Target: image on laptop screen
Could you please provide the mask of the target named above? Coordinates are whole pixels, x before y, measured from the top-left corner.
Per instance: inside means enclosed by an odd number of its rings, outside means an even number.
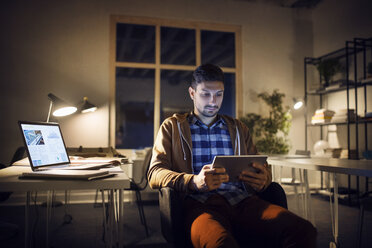
[[[58,124],[47,123],[43,124],[23,123],[20,124],[24,138],[29,154],[30,161],[33,167],[39,167],[47,165],[69,163],[69,159],[67,154],[61,132]]]

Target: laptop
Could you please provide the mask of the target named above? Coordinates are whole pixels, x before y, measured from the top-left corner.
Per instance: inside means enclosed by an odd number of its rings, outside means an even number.
[[[73,175],[74,171],[68,172],[68,170],[95,170],[112,165],[110,162],[81,164],[77,165],[75,164],[71,164],[66,148],[59,124],[57,123],[34,122],[26,121],[19,121],[19,125],[27,152],[27,153],[31,168],[33,172],[49,170],[63,170],[69,175]],[[62,176],[63,172],[58,172],[58,176]],[[75,174],[84,175],[83,171]],[[47,172],[43,172],[42,175],[47,175]],[[94,173],[90,171],[92,176]]]

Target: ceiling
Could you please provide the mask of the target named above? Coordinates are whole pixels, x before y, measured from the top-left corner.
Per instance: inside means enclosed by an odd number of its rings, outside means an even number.
[[[263,3],[273,5],[275,5],[287,8],[313,8],[317,6],[322,0],[233,0],[233,1],[252,2]]]

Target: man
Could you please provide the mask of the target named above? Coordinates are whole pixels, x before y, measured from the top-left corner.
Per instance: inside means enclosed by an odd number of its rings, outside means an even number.
[[[258,172],[243,171],[240,176],[240,182],[236,183],[230,182],[224,168],[212,168],[211,163],[215,155],[237,155],[256,154],[257,150],[252,142],[252,138],[247,127],[238,120],[218,113],[223,101],[224,85],[224,76],[222,70],[216,66],[208,64],[199,66],[193,73],[193,80],[189,89],[189,94],[194,103],[194,111],[189,114],[176,114],[164,121],[159,131],[153,150],[153,155],[148,175],[151,188],[171,187],[178,191],[186,194],[184,203],[186,228],[186,232],[194,247],[239,247],[238,243],[242,244],[259,243],[261,247],[315,247],[316,230],[309,222],[295,215],[283,208],[260,199],[255,194],[266,189],[271,182],[271,174],[268,165],[252,164]]]

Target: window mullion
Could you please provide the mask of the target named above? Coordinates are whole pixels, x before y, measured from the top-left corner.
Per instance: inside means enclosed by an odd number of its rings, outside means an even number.
[[[196,40],[195,38],[196,44],[196,66],[202,65],[201,64],[201,32],[200,28],[196,28],[195,32],[196,36]]]
[[[161,87],[161,82],[160,63],[161,63],[160,59],[161,53],[160,54],[161,42],[160,44],[161,40],[160,41],[161,36],[160,29],[160,25],[156,25],[156,30],[155,35],[156,33],[155,42],[155,77],[154,108],[154,141],[155,141],[159,127],[160,127],[160,113]]]
[[[235,63],[236,69],[235,67],[236,73],[236,79],[235,83],[236,87],[235,93],[236,91],[235,100],[236,105],[235,110],[236,114],[236,118],[239,118],[243,116],[243,95],[242,74],[242,50],[241,35],[241,31],[240,29],[235,31]]]

